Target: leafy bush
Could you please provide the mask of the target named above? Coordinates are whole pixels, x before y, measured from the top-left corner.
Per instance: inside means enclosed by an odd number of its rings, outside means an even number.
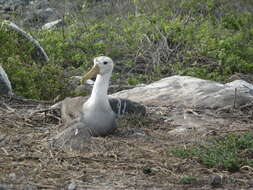
[[[253,73],[253,5],[252,1],[244,0],[239,2],[235,0],[162,0],[133,0],[96,2],[87,0],[75,2],[79,4],[73,13],[63,13],[65,26],[51,30],[28,29],[40,42],[50,57],[50,61],[46,66],[56,70],[42,74],[34,70],[50,71],[46,69],[42,69],[45,65],[35,62],[31,55],[31,47],[17,37],[1,29],[0,37],[1,43],[0,59],[14,84],[14,91],[18,94],[34,98],[50,99],[59,94],[72,95],[66,88],[64,71],[71,67],[76,68],[76,74],[81,74],[79,70],[85,70],[92,65],[92,59],[97,56],[104,55],[112,57],[116,64],[113,76],[113,82],[126,84],[147,83],[175,74],[189,75],[223,82],[235,73]],[[44,77],[54,83],[48,90],[48,97],[42,94],[45,84],[38,77]],[[30,77],[18,75],[30,72]],[[139,64],[138,57],[143,57],[143,61]],[[32,84],[33,80],[43,84]],[[9,65],[9,64],[17,64],[17,68]]]
[[[68,93],[64,90],[66,80],[63,75],[63,68],[51,62],[46,64],[34,60],[32,52],[34,49],[33,45],[25,39],[16,33],[6,29],[4,25],[0,29],[0,41],[2,42],[0,46],[0,61],[8,74],[10,79],[12,83],[13,88],[16,94],[31,98],[42,99],[51,99],[55,97],[60,94],[64,94]]]
[[[213,140],[211,144],[204,144],[194,147],[190,147],[186,149],[178,148],[172,150],[172,154],[183,158],[187,158],[191,157],[193,158],[197,158],[200,162],[208,167],[214,167],[227,170],[233,172],[238,171],[242,166],[246,165],[253,166],[252,156],[253,154],[253,135],[250,133],[245,133],[238,135],[234,134],[230,134],[222,138],[218,138]]]

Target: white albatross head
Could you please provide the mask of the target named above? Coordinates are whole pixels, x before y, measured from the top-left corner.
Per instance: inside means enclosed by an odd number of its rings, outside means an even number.
[[[100,75],[102,76],[107,75],[111,76],[111,74],[113,70],[113,62],[111,58],[105,56],[102,56],[94,58],[94,64],[92,68],[89,72],[84,75],[81,81],[82,82],[83,82],[91,78],[97,76],[95,75]]]

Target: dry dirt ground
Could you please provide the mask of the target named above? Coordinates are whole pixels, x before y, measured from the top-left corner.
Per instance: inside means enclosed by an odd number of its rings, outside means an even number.
[[[195,159],[184,159],[173,156],[170,151],[173,147],[180,146],[186,146],[192,143],[197,143],[204,142],[215,136],[223,135],[230,131],[249,131],[253,129],[252,107],[245,109],[246,111],[239,110],[230,112],[227,109],[222,115],[219,111],[220,117],[230,117],[231,123],[226,126],[224,125],[210,126],[211,130],[204,133],[185,136],[177,135],[171,135],[169,132],[177,127],[169,120],[163,119],[167,114],[177,111],[175,107],[171,106],[165,106],[161,107],[153,106],[147,106],[148,114],[146,118],[132,117],[127,117],[119,120],[119,128],[116,134],[104,138],[100,137],[92,139],[85,152],[76,152],[52,148],[48,143],[53,134],[60,128],[60,116],[58,112],[54,110],[46,110],[50,106],[45,102],[40,102],[18,98],[11,99],[2,97],[0,100],[0,189],[16,189],[20,190],[27,189],[31,190],[44,189],[75,189],[79,190],[84,189],[142,189],[179,189],[210,189],[214,188],[212,183],[216,176],[222,176],[221,187],[216,189],[246,189],[253,188],[253,172],[252,168],[245,168],[235,173],[209,168],[202,165]],[[181,179],[187,176],[195,176],[195,183],[183,183]],[[194,113],[201,113],[201,110],[193,109]]]

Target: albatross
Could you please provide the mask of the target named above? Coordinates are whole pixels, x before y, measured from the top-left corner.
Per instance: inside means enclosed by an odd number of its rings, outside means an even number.
[[[84,124],[83,128],[84,127],[88,128],[91,136],[104,136],[116,129],[116,115],[113,111],[110,105],[107,93],[108,93],[109,82],[112,74],[113,68],[113,62],[111,58],[105,56],[101,56],[94,59],[94,65],[90,71],[85,75],[83,77],[81,81],[82,83],[85,81],[94,77],[96,78],[92,91],[90,98],[83,104],[81,113],[80,122]]]
[[[58,147],[70,147],[71,149],[78,150],[86,149],[86,142],[88,142],[91,136],[104,136],[112,133],[117,127],[116,122],[116,115],[113,111],[109,103],[107,92],[108,91],[109,83],[113,68],[113,62],[111,58],[105,56],[101,56],[94,59],[94,65],[90,71],[85,75],[81,78],[81,83],[91,78],[96,77],[90,98],[85,102],[79,101],[79,104],[76,104],[74,113],[78,112],[79,117],[78,117],[67,124],[67,128],[66,128],[51,139],[51,145]],[[68,110],[66,106],[63,106],[64,109],[63,113],[66,112],[65,115],[68,115]]]
[[[94,64],[91,70],[83,76],[81,81],[82,83],[87,80],[91,78],[96,77],[96,79],[92,91],[91,95],[85,103],[83,97],[69,98],[66,99],[62,102],[55,104],[53,107],[61,106],[61,111],[62,117],[65,117],[66,121],[66,128],[61,132],[52,138],[52,145],[57,146],[64,147],[64,146],[79,150],[88,148],[86,146],[87,139],[89,141],[88,137],[95,136],[105,136],[110,134],[117,128],[116,121],[116,116],[122,115],[126,113],[133,114],[139,114],[143,115],[147,112],[144,106],[130,100],[121,98],[109,98],[107,92],[108,94],[109,81],[111,77],[114,65],[112,59],[108,57],[104,56],[94,58]]]

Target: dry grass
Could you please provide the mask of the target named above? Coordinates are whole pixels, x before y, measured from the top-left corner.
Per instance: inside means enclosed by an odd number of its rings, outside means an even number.
[[[192,139],[184,137],[182,138],[169,135],[169,130],[176,128],[169,122],[164,122],[161,118],[159,114],[154,115],[153,112],[158,112],[159,108],[149,107],[150,115],[146,118],[133,117],[129,118],[121,119],[119,128],[116,134],[103,138],[92,138],[84,152],[75,152],[53,148],[48,145],[49,138],[57,131],[59,126],[58,113],[54,111],[46,111],[38,112],[49,107],[43,103],[30,101],[1,99],[0,107],[0,185],[9,189],[57,189],[68,189],[70,183],[78,189],[186,189],[210,189],[212,176],[215,174],[223,175],[224,179],[223,186],[229,189],[249,187],[253,172],[251,168],[242,169],[240,173],[236,173],[232,174],[214,169],[209,169],[199,164],[196,160],[176,158],[170,154],[169,150],[175,146],[190,143]],[[185,184],[182,179],[188,179],[184,176],[193,176],[194,182]],[[173,107],[167,107],[164,113],[173,111]],[[253,122],[248,119],[246,124],[250,127]],[[200,136],[198,140],[205,140],[207,137]]]

